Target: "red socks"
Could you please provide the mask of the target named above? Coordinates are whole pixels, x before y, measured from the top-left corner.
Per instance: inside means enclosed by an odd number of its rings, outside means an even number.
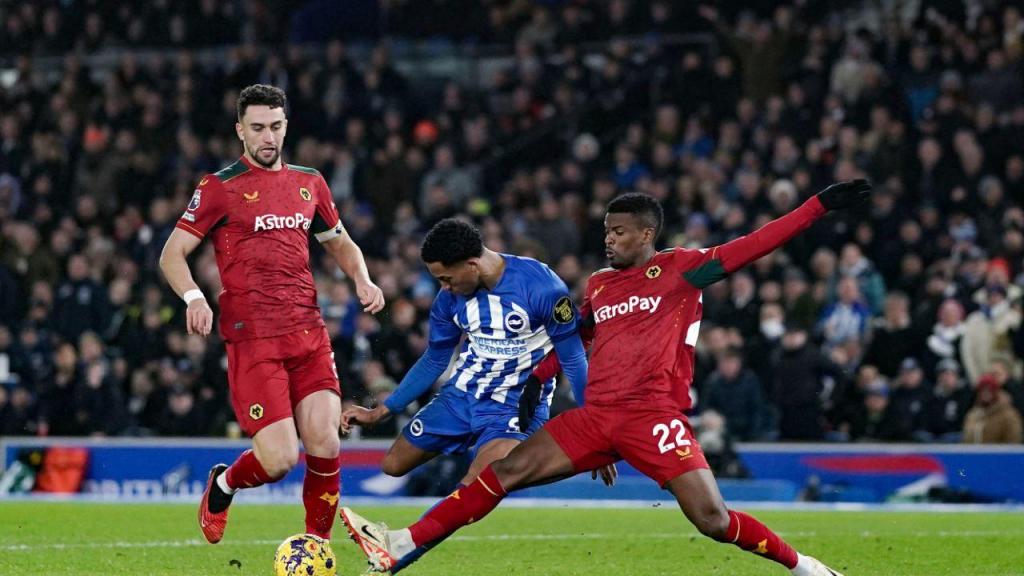
[[[753,517],[745,513],[729,510],[730,523],[726,533],[726,538],[725,542],[734,544],[744,550],[758,554],[781,564],[792,570],[797,564],[797,554],[795,550],[768,528]]]
[[[340,488],[340,455],[332,458],[322,458],[306,454],[306,470],[303,488],[303,501],[306,512],[306,532],[329,540],[338,503]],[[270,477],[256,458],[252,450],[245,450],[225,473],[227,485],[232,489],[251,488],[274,482],[280,479]]]
[[[306,512],[306,532],[329,540],[338,504],[340,489],[340,455],[332,458],[323,458],[306,454],[306,469],[303,487],[303,502]]]
[[[259,462],[252,450],[246,450],[239,457],[225,472],[227,485],[234,490],[245,488],[251,488],[274,482],[280,479],[270,477]]]
[[[482,518],[495,508],[507,494],[489,465],[475,480],[466,487],[455,491],[409,528],[414,543],[418,546],[423,546],[452,533],[464,526]]]

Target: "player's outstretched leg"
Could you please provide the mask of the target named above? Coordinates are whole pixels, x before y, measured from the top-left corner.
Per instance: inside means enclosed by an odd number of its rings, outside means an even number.
[[[418,547],[410,553],[402,557],[391,569],[391,574],[395,575],[417,561],[425,554],[434,547],[443,542],[444,538],[442,538],[437,541],[426,544]],[[439,500],[422,514],[420,518],[421,519],[434,510],[439,505],[444,501]],[[454,487],[456,491],[461,490],[466,488],[466,484],[461,482]]]
[[[842,576],[839,572],[832,570],[816,559],[798,553],[780,537],[752,516],[726,508],[711,471],[703,468],[687,472],[669,481],[666,485],[675,496],[687,518],[705,535],[723,543],[730,543],[783,565],[795,576]]]
[[[426,546],[448,536],[460,528],[481,518],[493,510],[507,494],[494,472],[493,467],[488,467],[478,478],[467,487],[455,491],[410,527],[399,530],[389,530],[385,524],[368,521],[347,508],[342,508],[340,516],[350,535],[366,555],[372,572],[388,572],[395,568],[399,561],[422,546]]]
[[[508,437],[507,426],[503,423],[499,429],[498,435],[491,432],[490,436],[498,436],[491,439],[482,439],[474,459],[466,475],[455,488],[456,491],[466,488],[479,474],[484,468],[506,456],[522,441],[517,437]],[[402,557],[391,570],[391,574],[395,575],[417,561],[431,549],[442,543],[446,537],[437,540],[418,547],[410,553]],[[421,515],[421,519],[425,517],[444,501],[440,500]]]
[[[786,566],[794,576],[844,576],[813,557],[801,555],[766,526],[751,515],[728,509],[729,523],[724,540],[720,541],[732,543],[743,549],[763,556]]]
[[[388,530],[385,525],[368,521],[344,507],[341,512],[341,518],[353,539],[367,556],[372,572],[387,572],[397,565],[398,561],[419,547],[428,545],[448,536],[464,526],[479,520],[492,511],[510,491],[571,476],[574,471],[572,463],[546,429],[542,429],[518,446],[506,457],[485,468],[477,478],[466,487],[455,491],[413,525],[401,530]]]

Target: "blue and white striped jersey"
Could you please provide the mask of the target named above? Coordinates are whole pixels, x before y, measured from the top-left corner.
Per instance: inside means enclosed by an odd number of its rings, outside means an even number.
[[[530,258],[502,254],[507,266],[497,285],[491,290],[482,289],[470,296],[461,296],[445,291],[439,293],[432,306],[429,325],[430,346],[450,346],[464,334],[468,336],[462,347],[452,375],[444,386],[452,386],[478,399],[513,405],[518,403],[523,384],[534,368],[553,348],[553,342],[574,335],[578,330],[578,316],[569,298],[566,284],[546,265]],[[555,386],[553,381],[545,383],[542,400],[549,403]]]

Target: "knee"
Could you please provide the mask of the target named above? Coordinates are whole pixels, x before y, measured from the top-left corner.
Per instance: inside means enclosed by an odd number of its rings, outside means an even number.
[[[307,440],[303,439],[304,446],[307,452],[316,456],[327,458],[335,457],[339,454],[341,442],[337,434],[327,434]]]
[[[702,534],[719,542],[725,542],[728,538],[727,534],[730,522],[729,514],[725,507],[721,506],[712,506],[701,511],[694,519],[694,523],[697,528]]]
[[[532,475],[534,466],[528,459],[518,457],[515,455],[510,455],[492,463],[491,467],[506,492],[511,491],[526,481]]]
[[[299,455],[297,447],[295,448],[283,448],[269,451],[263,455],[263,459],[260,462],[268,476],[272,478],[280,478],[284,476],[293,468],[297,465]]]
[[[402,464],[396,457],[389,453],[384,459],[381,464],[381,468],[383,473],[389,476],[396,477],[404,476],[408,471],[407,467]]]

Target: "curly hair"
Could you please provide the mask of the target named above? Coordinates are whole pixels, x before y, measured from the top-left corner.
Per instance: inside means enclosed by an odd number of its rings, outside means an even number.
[[[662,230],[664,218],[662,207],[656,199],[649,195],[641,193],[626,193],[615,198],[608,204],[607,213],[626,213],[633,214],[642,220],[643,224],[647,227],[653,228],[655,232],[654,239],[658,238]]]
[[[483,242],[481,234],[478,229],[466,222],[452,218],[447,218],[434,225],[425,237],[421,249],[421,259],[427,263],[439,262],[446,266],[465,261],[483,255]]]
[[[246,110],[249,106],[260,105],[265,105],[271,108],[285,108],[287,104],[287,98],[285,92],[281,89],[274,86],[263,84],[254,84],[243,89],[239,94],[236,105],[238,119],[241,120]]]

